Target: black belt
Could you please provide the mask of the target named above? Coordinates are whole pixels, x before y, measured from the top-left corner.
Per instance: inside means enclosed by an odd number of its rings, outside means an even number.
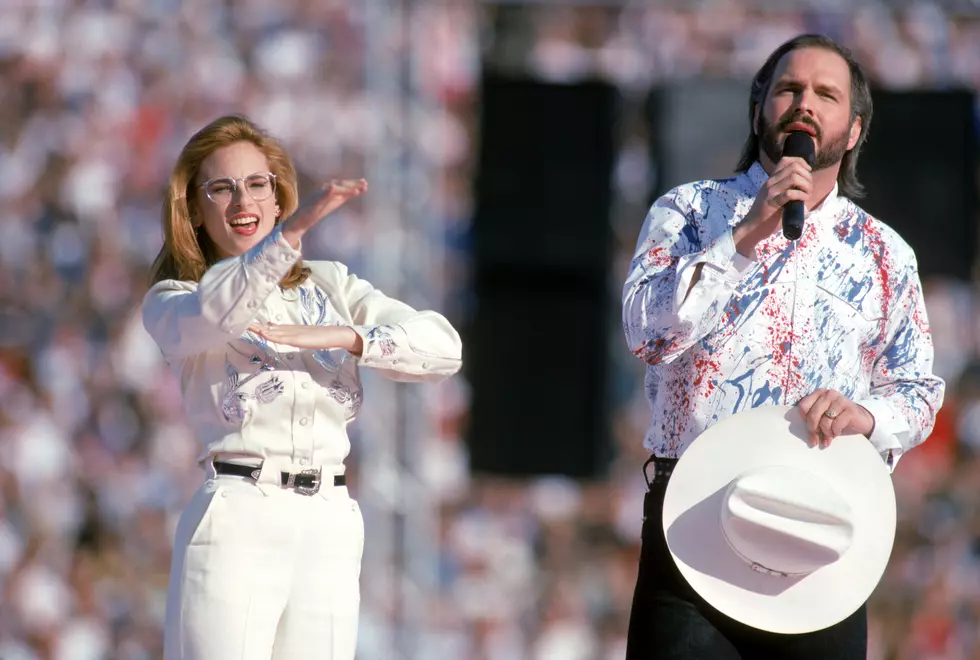
[[[306,469],[299,473],[293,473],[281,472],[281,486],[294,489],[298,493],[305,495],[312,495],[318,493],[321,482],[321,469]],[[233,475],[250,478],[257,481],[261,468],[219,461],[213,461],[215,473]],[[346,475],[333,475],[333,486],[346,486]]]
[[[651,455],[643,465],[643,470],[645,479],[649,488],[654,484],[666,484],[672,474],[673,470],[679,459],[675,458],[665,458]],[[654,468],[653,473],[653,479],[650,478],[648,468],[652,464]]]

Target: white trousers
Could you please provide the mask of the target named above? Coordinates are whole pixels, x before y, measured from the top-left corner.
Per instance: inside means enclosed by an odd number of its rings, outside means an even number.
[[[238,476],[216,475],[209,466],[209,477],[181,515],[176,530],[166,609],[164,660],[352,660],[355,653],[360,595],[359,580],[364,538],[363,516],[346,488],[323,483],[319,493],[309,497],[278,486],[278,467],[267,462],[258,484]],[[333,477],[325,472],[327,482]]]

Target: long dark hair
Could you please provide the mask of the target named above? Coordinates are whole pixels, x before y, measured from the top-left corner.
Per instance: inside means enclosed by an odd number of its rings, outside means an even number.
[[[857,177],[857,164],[860,151],[869,130],[873,112],[870,85],[863,71],[849,50],[823,35],[805,34],[796,37],[778,47],[769,57],[753,78],[749,101],[749,113],[750,131],[735,171],[746,172],[759,158],[760,138],[755,131],[755,114],[769,92],[775,70],[785,54],[797,49],[812,47],[822,48],[836,53],[847,63],[850,74],[850,105],[851,123],[859,116],[861,120],[861,131],[855,146],[843,156],[838,176],[839,194],[850,198],[858,198],[864,195],[864,189]]]

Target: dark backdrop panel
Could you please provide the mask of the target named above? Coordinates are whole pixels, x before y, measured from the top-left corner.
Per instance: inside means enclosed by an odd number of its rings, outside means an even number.
[[[657,176],[651,194],[651,203],[660,195],[678,185],[698,180],[727,178],[732,175],[748,133],[748,84],[736,81],[692,81],[681,85],[669,85],[651,90],[646,108],[649,127],[650,153]]]
[[[877,91],[874,96],[874,114],[867,143],[859,158],[859,179],[865,186],[867,195],[857,203],[895,229],[915,250],[922,276],[944,275],[967,279],[971,276],[977,248],[977,138],[973,93],[957,91],[900,92]]]
[[[618,94],[613,87],[598,83],[558,85],[486,74],[482,80],[479,159],[475,186],[474,251],[474,313],[464,333],[464,368],[473,388],[468,440],[473,472],[520,476],[554,473],[589,478],[602,469],[608,452],[605,333],[611,237],[609,216]]]
[[[469,334],[468,371],[473,388],[469,434],[471,467],[475,472],[517,476],[560,474],[578,477],[593,477],[605,464],[607,431],[604,309],[593,297],[569,287],[552,287],[546,283],[517,289],[489,286],[479,291],[479,312]]]
[[[614,158],[613,134],[617,108],[617,96],[614,87],[600,83],[558,85],[486,74],[481,84],[479,161],[476,178],[475,255],[479,267],[605,269],[609,236],[610,177]]]

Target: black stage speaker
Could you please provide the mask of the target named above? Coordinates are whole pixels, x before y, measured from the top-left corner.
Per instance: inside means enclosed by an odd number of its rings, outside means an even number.
[[[977,248],[978,199],[978,138],[974,93],[965,91],[936,91],[888,92],[878,90],[873,95],[874,110],[869,135],[858,162],[858,178],[865,185],[866,195],[858,204],[896,230],[916,252],[921,276],[942,275],[968,280],[972,276]]]
[[[464,369],[473,388],[467,436],[472,472],[510,476],[557,474],[588,478],[603,470],[608,448],[606,329],[608,325],[611,230],[609,217],[618,95],[614,87],[596,82],[562,85],[485,73],[481,85],[478,170],[475,178],[474,257],[474,311],[464,332]]]

